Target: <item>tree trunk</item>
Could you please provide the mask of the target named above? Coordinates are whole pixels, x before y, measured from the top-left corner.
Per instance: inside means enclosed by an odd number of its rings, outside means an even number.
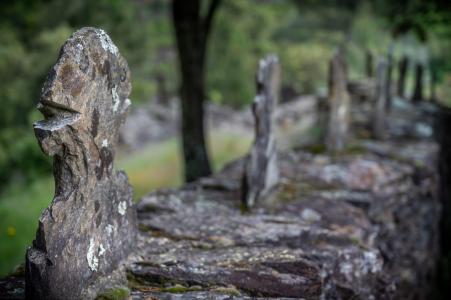
[[[173,20],[178,51],[181,75],[181,88],[180,88],[182,119],[181,123],[182,142],[185,165],[185,178],[188,183],[202,177],[212,174],[205,141],[204,118],[204,111],[205,89],[204,81],[207,39],[214,13],[220,1],[218,0],[212,0],[206,16],[202,17],[200,12],[202,4],[200,0],[173,0],[172,6]]]
[[[419,63],[416,65],[415,78],[415,85],[414,92],[412,97],[412,101],[414,102],[418,102],[422,100],[423,100],[423,65]]]
[[[408,60],[407,56],[404,56],[399,62],[398,66],[399,72],[399,74],[397,86],[397,95],[402,98],[406,97],[405,96],[405,83],[407,71],[408,64]]]

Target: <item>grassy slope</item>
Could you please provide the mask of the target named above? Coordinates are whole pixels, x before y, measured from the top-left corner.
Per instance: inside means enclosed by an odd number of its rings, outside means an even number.
[[[16,265],[23,262],[26,248],[31,242],[34,237],[38,219],[41,212],[50,202],[53,192],[53,180],[50,176],[37,180],[29,186],[18,185],[10,187],[0,195],[0,276],[5,275]],[[149,192],[158,188],[176,186],[182,183],[181,161],[179,155],[179,146],[176,139],[173,138],[159,144],[149,146],[131,156],[122,155],[118,157],[117,169],[124,169],[127,173],[135,192],[135,200]],[[252,140],[249,136],[240,136],[236,134],[221,132],[215,132],[210,139],[212,159],[215,170],[219,170],[225,163],[246,153]]]

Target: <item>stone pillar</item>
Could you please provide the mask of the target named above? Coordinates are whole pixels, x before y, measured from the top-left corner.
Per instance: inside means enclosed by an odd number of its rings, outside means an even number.
[[[377,82],[375,106],[373,111],[372,124],[373,137],[377,139],[384,139],[386,132],[385,133],[386,126],[386,115],[387,91],[388,62],[384,58],[380,58],[378,62],[377,67],[376,82]]]
[[[393,63],[393,48],[392,44],[389,48],[387,56],[387,67],[386,82],[385,86],[386,102],[386,110],[388,113],[391,109],[392,103],[392,83]]]
[[[430,101],[433,102],[437,102],[436,86],[438,78],[437,77],[437,72],[434,67],[431,67],[430,70],[431,77],[430,84]]]
[[[373,56],[372,52],[368,49],[366,49],[365,54],[365,65],[366,77],[370,78],[374,76],[373,64],[374,64]]]
[[[405,96],[405,84],[407,73],[408,67],[408,63],[409,61],[407,56],[403,56],[401,60],[399,61],[398,65],[398,69],[399,75],[397,85],[397,95],[402,98],[406,97]]]
[[[415,83],[414,92],[412,97],[412,101],[414,102],[418,102],[422,100],[423,100],[423,78],[424,68],[422,64],[417,62],[415,70]]]
[[[274,134],[275,127],[274,112],[279,96],[280,74],[280,65],[276,55],[270,55],[260,60],[256,78],[257,94],[254,99],[252,109],[255,120],[255,139],[246,164],[243,178],[242,189],[242,203],[245,208],[253,207],[260,199],[268,195],[271,190],[278,184],[279,174],[277,163],[277,155],[276,142]]]
[[[326,147],[329,152],[335,152],[343,150],[349,140],[350,112],[351,99],[347,89],[347,68],[345,60],[341,51],[338,50],[331,59],[329,69],[329,92],[328,96],[329,108],[329,115],[328,126],[326,136]]]
[[[130,73],[127,63],[109,37],[103,30],[92,28],[83,28],[72,35],[62,47],[57,62],[50,71],[43,87],[38,107],[44,116],[44,120],[34,123],[34,130],[42,151],[53,158],[55,185],[55,195],[50,205],[41,215],[35,240],[26,255],[26,295],[28,299],[93,299],[96,293],[104,288],[101,278],[112,274],[122,260],[128,256],[135,242],[137,231],[136,213],[132,200],[132,189],[124,172],[114,170],[114,157],[119,128],[124,121],[130,102],[128,98],[131,90]],[[108,284],[114,284],[114,278],[110,277]]]

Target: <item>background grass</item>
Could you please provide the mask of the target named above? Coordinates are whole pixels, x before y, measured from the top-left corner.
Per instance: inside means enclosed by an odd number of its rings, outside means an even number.
[[[25,251],[34,238],[39,216],[44,208],[48,206],[52,198],[54,186],[53,177],[46,177],[35,180],[31,185],[17,184],[9,186],[0,196],[0,276],[4,276],[16,266],[24,261]],[[118,155],[116,168],[125,170],[134,189],[134,197],[136,201],[146,194],[158,188],[179,186],[182,182],[182,166],[179,154],[179,145],[176,138],[172,138],[161,143],[147,146],[138,152],[128,155],[124,153]],[[252,140],[251,136],[219,131],[215,131],[210,134],[210,149],[214,170],[219,170],[227,162],[243,155],[247,152]]]

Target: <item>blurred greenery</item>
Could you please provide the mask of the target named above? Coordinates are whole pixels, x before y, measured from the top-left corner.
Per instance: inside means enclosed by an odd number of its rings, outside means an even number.
[[[24,247],[31,241],[39,213],[50,201],[52,192],[50,176],[51,160],[41,153],[34,137],[31,123],[41,118],[35,107],[46,73],[55,61],[60,47],[73,31],[84,26],[101,27],[109,33],[130,65],[133,84],[132,98],[134,105],[141,105],[154,100],[160,88],[157,78],[164,79],[165,87],[170,98],[177,94],[178,84],[177,62],[168,0],[79,0],[75,1],[53,0],[1,0],[0,5],[0,160],[0,274],[22,259]],[[207,77],[207,94],[210,101],[241,108],[251,102],[255,92],[254,75],[259,58],[270,52],[278,54],[282,64],[282,97],[284,101],[298,94],[325,93],[327,84],[327,70],[329,58],[336,47],[342,45],[346,46],[350,77],[356,80],[365,76],[365,50],[370,49],[375,57],[386,54],[392,45],[395,62],[406,54],[411,58],[407,88],[412,90],[414,64],[420,62],[426,66],[426,82],[431,83],[431,69],[435,72],[437,79],[436,93],[441,101],[451,104],[451,61],[449,54],[451,43],[450,12],[441,6],[441,0],[430,1],[346,0],[235,0],[223,2],[215,19],[208,51]],[[180,184],[180,168],[178,150],[174,139],[156,148],[149,148],[129,158],[122,158],[118,164],[127,170],[138,195],[142,195],[155,188]],[[217,166],[229,159],[245,152],[247,141],[236,138],[237,142],[212,142],[213,156]]]
[[[427,16],[417,12],[425,7],[413,4],[403,7],[411,12],[411,16],[399,13],[399,7],[386,1],[329,0],[325,1],[269,0],[262,2],[255,0],[224,1],[217,14],[208,50],[207,79],[207,95],[210,100],[218,103],[241,107],[250,103],[255,92],[254,73],[259,58],[270,52],[278,53],[282,64],[282,93],[284,101],[298,94],[315,93],[325,93],[328,61],[335,48],[340,45],[346,45],[351,78],[364,77],[364,53],[367,48],[376,56],[385,54],[390,45],[394,46],[395,61],[407,53],[411,58],[411,71],[415,62],[421,62],[428,66],[433,66],[437,76],[437,96],[451,102],[451,62],[447,54],[451,41],[450,30],[443,18],[443,14],[427,6]],[[60,47],[73,31],[83,26],[94,26],[103,28],[110,34],[129,63],[133,78],[133,89],[131,97],[135,105],[153,100],[162,88],[158,83],[164,81],[166,93],[170,99],[177,94],[178,86],[177,62],[170,16],[170,1],[164,0],[136,1],[114,0],[82,0],[74,1],[52,0],[8,0],[0,2],[0,94],[2,106],[0,114],[0,189],[12,182],[30,182],[41,174],[47,174],[51,171],[50,160],[40,153],[31,129],[31,123],[41,117],[34,108],[46,73],[56,58]],[[413,23],[421,25],[429,35],[427,41],[409,32],[398,32],[395,39],[392,32],[411,17]],[[426,74],[427,83],[432,80],[429,70]],[[408,79],[411,88],[413,71]],[[393,15],[398,17],[389,19]]]

